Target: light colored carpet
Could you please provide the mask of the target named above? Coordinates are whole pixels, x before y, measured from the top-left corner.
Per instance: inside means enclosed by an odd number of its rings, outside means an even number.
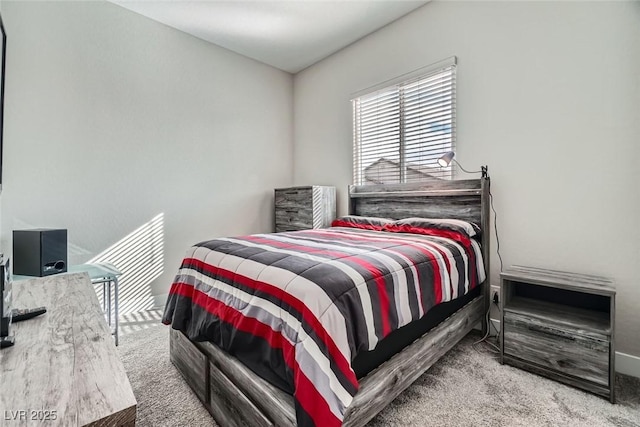
[[[155,324],[146,324],[136,331],[122,334],[118,348],[120,354],[137,401],[137,427],[162,426],[172,427],[201,426],[216,426],[209,414],[169,360],[169,327],[160,324],[158,320]]]
[[[604,399],[512,367],[500,365],[494,355],[480,346],[472,346],[475,335],[470,335],[462,341],[373,420],[370,425],[375,427],[390,426],[579,426],[591,427],[614,426],[625,427],[640,426],[640,379],[618,375],[616,388],[618,403],[613,406]],[[212,426],[216,425],[169,360],[168,339],[169,327],[146,322],[144,328],[123,334],[118,348],[138,402],[137,426]]]

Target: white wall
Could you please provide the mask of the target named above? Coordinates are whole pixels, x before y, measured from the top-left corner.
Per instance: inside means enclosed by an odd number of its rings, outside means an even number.
[[[359,90],[454,55],[458,57],[458,151],[457,158],[468,170],[488,163],[498,220],[502,255],[506,265],[521,264],[610,276],[617,281],[617,350],[639,356],[640,298],[637,269],[640,261],[640,189],[640,143],[640,47],[640,2],[433,2],[294,76],[294,184],[331,184],[339,188],[339,213],[346,213],[346,186],[351,183],[352,143],[350,94]],[[492,284],[499,286],[499,264],[493,252],[491,275]]]
[[[291,75],[200,40],[106,2],[3,2],[1,10],[8,35],[3,187],[2,192],[2,250],[11,253],[11,230],[26,227],[59,227],[69,229],[69,261],[73,264],[85,262],[147,223],[140,235],[126,240],[136,247],[127,254],[128,263],[140,256],[138,268],[160,258],[164,273],[150,283],[155,271],[136,278],[137,292],[129,292],[128,297],[145,298],[166,293],[188,245],[217,236],[271,231],[273,219],[273,188],[292,184],[292,79]],[[163,244],[149,243],[160,224],[164,231]],[[163,222],[148,223],[162,213]]]

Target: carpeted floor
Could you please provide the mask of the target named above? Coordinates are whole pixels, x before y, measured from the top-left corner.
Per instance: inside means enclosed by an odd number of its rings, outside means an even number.
[[[614,405],[603,399],[509,366],[500,365],[494,355],[480,346],[472,346],[475,335],[470,335],[462,341],[373,420],[369,426],[528,426],[580,426],[591,427],[614,426],[625,427],[640,426],[640,379],[618,375],[616,391],[618,403]],[[168,347],[168,326],[145,323],[144,328],[123,334],[118,348],[138,402],[137,426],[215,426],[216,424],[170,362]]]

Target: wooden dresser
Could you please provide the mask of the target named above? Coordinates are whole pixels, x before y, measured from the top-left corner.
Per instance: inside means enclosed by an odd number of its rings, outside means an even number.
[[[38,317],[14,324],[11,329],[15,334],[15,346],[0,350],[0,426],[60,425],[69,426],[134,426],[136,417],[136,401],[123,365],[117,353],[116,348],[93,287],[87,274],[78,274],[64,274],[22,281],[13,282],[13,308],[24,308],[47,307],[47,313]]]
[[[297,187],[275,189],[275,231],[279,232],[328,227],[336,216],[336,194],[335,187],[325,186],[303,186]]]
[[[613,403],[615,399],[615,371],[614,367],[615,351],[614,339],[615,301],[615,292],[612,281],[601,277],[527,267],[515,266],[508,269],[501,274],[502,325],[501,330],[501,361],[608,398]]]

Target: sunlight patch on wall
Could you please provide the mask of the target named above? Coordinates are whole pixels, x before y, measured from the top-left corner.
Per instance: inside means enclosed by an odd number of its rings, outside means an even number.
[[[150,286],[153,281],[162,274],[164,263],[164,214],[161,213],[129,234],[119,241],[91,259],[86,263],[107,262],[112,264],[123,273],[119,278],[119,315],[123,315],[153,308],[154,304]],[[103,296],[102,285],[96,285],[95,289],[101,304]],[[113,298],[112,294],[112,314],[114,310]]]

